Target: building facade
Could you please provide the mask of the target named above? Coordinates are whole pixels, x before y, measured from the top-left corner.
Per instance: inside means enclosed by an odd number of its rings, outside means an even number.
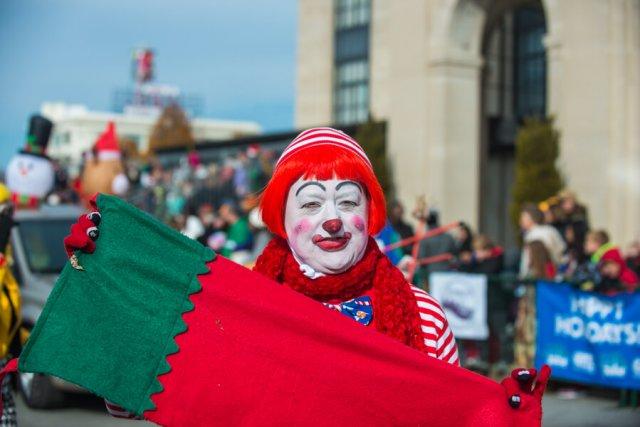
[[[82,154],[92,148],[99,135],[104,131],[108,122],[114,121],[119,138],[134,141],[139,151],[145,153],[148,149],[150,136],[159,114],[124,114],[108,112],[89,111],[84,105],[72,105],[61,103],[44,103],[41,108],[41,114],[50,119],[54,124],[54,129],[48,149],[48,154],[53,158],[61,160],[72,169],[77,168],[82,160]],[[224,140],[260,134],[261,128],[257,123],[236,121],[225,121],[202,118],[195,118],[190,120],[191,128],[193,136],[196,141],[207,140]]]
[[[514,240],[508,212],[514,166],[513,143],[519,125],[526,116],[553,116],[562,139],[559,165],[567,184],[589,208],[592,227],[606,228],[617,242],[625,243],[640,233],[640,0],[300,0],[296,92],[296,126],[301,128],[318,125],[356,123],[370,116],[387,122],[387,151],[392,164],[398,196],[410,208],[421,194],[440,210],[444,221],[463,219],[506,244]]]

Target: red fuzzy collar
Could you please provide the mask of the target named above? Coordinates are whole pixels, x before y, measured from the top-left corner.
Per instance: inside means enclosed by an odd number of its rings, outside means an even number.
[[[416,349],[424,350],[424,346],[416,300],[408,284],[399,270],[393,266],[385,255],[381,252],[373,239],[369,240],[364,256],[359,262],[343,273],[335,275],[329,275],[314,279],[310,279],[303,274],[286,241],[276,236],[267,246],[256,262],[254,270],[290,287],[295,290],[319,301],[339,300],[344,301],[359,296],[373,288],[373,306],[376,319],[375,325],[378,330]]]

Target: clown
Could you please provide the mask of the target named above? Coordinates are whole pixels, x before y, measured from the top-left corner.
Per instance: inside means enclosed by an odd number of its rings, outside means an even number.
[[[275,236],[257,260],[255,270],[348,316],[362,324],[375,329],[429,355],[453,364],[458,364],[457,347],[440,304],[425,292],[407,283],[402,274],[380,250],[372,237],[383,228],[386,220],[384,195],[368,158],[357,142],[343,132],[330,128],[314,128],[301,133],[284,151],[277,163],[273,175],[262,196],[261,205],[263,221]]]
[[[372,237],[385,223],[384,195],[362,148],[346,134],[328,127],[303,131],[283,152],[261,199],[264,223],[275,236],[257,260],[255,270],[268,278],[261,277],[197,244],[116,198],[102,195],[90,203],[94,211],[79,218],[64,242],[73,267],[55,288],[66,295],[51,300],[49,327],[21,357],[27,372],[44,372],[64,378],[76,378],[76,383],[110,400],[107,407],[115,417],[141,417],[166,425],[209,425],[213,416],[224,424],[266,425],[294,419],[305,425],[337,425],[355,410],[375,425],[422,425],[429,419],[432,425],[540,425],[542,396],[550,370],[518,369],[500,385],[459,367],[455,341],[440,305],[422,290],[412,287],[379,249]],[[65,363],[66,357],[51,358],[48,354],[75,348],[74,341],[85,334],[95,342],[81,355],[88,369]],[[77,307],[75,295],[108,297],[110,304],[69,313],[68,306]],[[99,327],[77,322],[78,317],[106,319]],[[103,352],[105,363],[93,366],[94,352]],[[77,332],[60,337],[61,322]],[[364,410],[377,395],[385,405]],[[181,322],[162,320],[177,310]],[[116,330],[115,351],[105,351]],[[0,374],[17,369],[16,360]],[[124,337],[135,348],[119,345]],[[317,421],[328,412],[339,415]],[[131,323],[147,329],[120,327]],[[158,298],[167,310],[157,311]],[[157,355],[167,362],[156,366]],[[120,378],[105,383],[103,376]],[[140,257],[131,257],[131,253],[146,253]],[[47,329],[46,319],[39,329]]]
[[[29,130],[26,147],[11,159],[7,168],[6,175],[7,187],[11,190],[13,203],[18,207],[36,208],[44,197],[53,189],[54,181],[54,171],[52,163],[45,153],[53,126],[52,122],[41,116],[35,115],[30,118]]]
[[[373,237],[385,225],[386,217],[384,194],[366,154],[357,142],[343,132],[330,128],[315,128],[303,132],[288,145],[277,162],[273,175],[262,195],[260,206],[264,223],[275,236],[257,259],[254,270],[311,298],[367,327],[372,328],[430,356],[455,365],[459,363],[456,343],[440,304],[424,291],[409,284],[402,274],[380,250]],[[105,405],[112,416],[127,418],[134,417],[122,408],[107,401]],[[73,239],[93,246],[81,231]],[[84,243],[72,245],[79,249]]]

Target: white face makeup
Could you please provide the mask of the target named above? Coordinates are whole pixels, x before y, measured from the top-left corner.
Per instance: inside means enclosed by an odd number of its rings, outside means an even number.
[[[361,185],[353,181],[337,179],[325,180],[305,180],[301,178],[291,186],[286,203],[284,223],[289,245],[299,261],[309,266],[319,273],[326,274],[337,274],[345,271],[362,258],[368,242],[368,201]]]

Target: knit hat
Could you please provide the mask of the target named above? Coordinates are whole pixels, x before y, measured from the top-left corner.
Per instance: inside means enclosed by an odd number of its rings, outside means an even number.
[[[100,135],[94,146],[94,151],[96,153],[98,160],[115,160],[120,159],[121,156],[117,136],[115,132],[115,126],[113,122],[108,122],[106,130]]]
[[[602,254],[600,258],[600,262],[612,262],[619,265],[621,267],[626,266],[624,259],[621,252],[616,246],[610,245]]]
[[[598,262],[599,264],[612,263],[616,264],[620,270],[618,279],[622,284],[629,285],[634,285],[626,288],[633,291],[640,280],[633,270],[628,267],[619,248],[611,244],[606,244],[593,256],[600,255]]]
[[[306,130],[300,133],[285,149],[276,163],[276,168],[290,157],[297,153],[306,149],[323,145],[332,146],[345,149],[355,154],[365,161],[368,166],[372,169],[371,163],[361,146],[352,138],[342,131],[327,127],[320,127]]]
[[[262,195],[260,206],[264,222],[272,233],[286,238],[283,221],[287,195],[291,186],[299,178],[307,179],[328,180],[333,178],[357,181],[364,187],[369,203],[369,224],[368,231],[373,236],[382,229],[386,220],[386,204],[381,186],[376,177],[371,163],[362,147],[352,138],[342,131],[327,127],[319,127],[303,131],[287,146],[276,163],[273,174]]]

